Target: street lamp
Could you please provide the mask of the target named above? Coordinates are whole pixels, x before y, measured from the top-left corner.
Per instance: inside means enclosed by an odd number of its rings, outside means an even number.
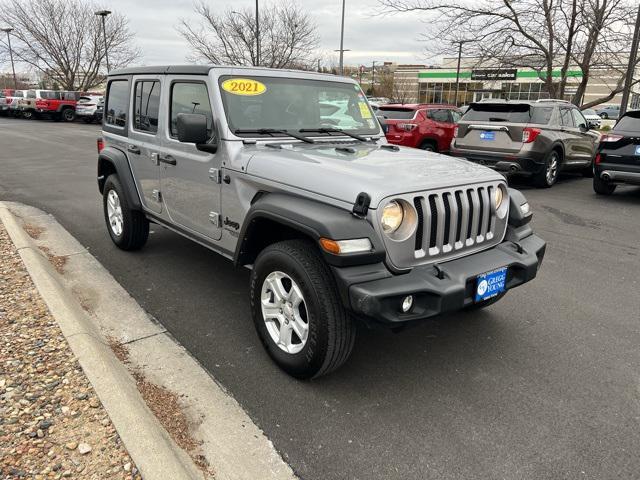
[[[452,43],[458,44],[458,54],[456,74],[455,94],[455,98],[454,103],[456,107],[458,103],[459,81],[461,62],[462,46],[464,43],[468,43],[472,40],[460,40]]]
[[[342,0],[342,14],[341,27],[340,46],[339,53],[340,51],[339,64],[339,72],[341,76],[344,74],[344,52],[346,51],[344,48],[344,33],[345,11],[345,4],[346,0]]]
[[[105,56],[107,68],[107,72],[111,71],[110,70],[109,60],[108,53],[108,47],[106,33],[106,17],[113,12],[106,10],[95,11],[95,15],[102,17],[103,36],[104,40],[105,52]]]
[[[14,83],[14,89],[17,90],[17,80],[15,71],[14,62],[11,44],[10,37],[10,33],[14,29],[10,27],[6,27],[1,29],[2,31],[6,32],[8,41],[8,46],[10,54],[11,63]]]
[[[256,0],[255,5],[255,11],[256,33],[256,66],[260,66],[260,39],[259,34],[260,36],[259,23],[259,5],[258,0]]]

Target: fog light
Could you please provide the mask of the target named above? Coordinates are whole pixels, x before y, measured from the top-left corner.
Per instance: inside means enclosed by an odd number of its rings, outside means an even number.
[[[403,299],[402,306],[402,313],[406,313],[410,311],[413,305],[414,300],[412,295],[408,295]]]

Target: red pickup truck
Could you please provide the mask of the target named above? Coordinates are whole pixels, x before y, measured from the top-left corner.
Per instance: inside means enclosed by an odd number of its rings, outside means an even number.
[[[438,152],[447,152],[453,139],[455,126],[462,114],[455,106],[443,104],[389,104],[380,106],[376,114],[384,117],[388,130],[386,134],[389,143]]]
[[[76,105],[81,93],[72,91],[58,91],[36,90],[37,94],[35,104],[35,110],[37,114],[49,115],[56,121],[62,120],[68,122],[74,121],[76,117]]]

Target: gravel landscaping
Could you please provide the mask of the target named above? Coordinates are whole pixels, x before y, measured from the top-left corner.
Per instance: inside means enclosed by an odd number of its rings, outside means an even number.
[[[105,411],[56,323],[36,290],[3,226],[0,223],[0,472],[3,479],[25,478],[32,479],[66,478],[99,479],[137,479],[141,478]],[[62,269],[63,263],[55,268]]]

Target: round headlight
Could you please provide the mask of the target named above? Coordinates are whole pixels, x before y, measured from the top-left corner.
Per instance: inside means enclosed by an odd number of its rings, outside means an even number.
[[[503,189],[499,187],[495,189],[495,191],[494,198],[496,211],[497,210],[498,210],[502,204],[504,198]]]
[[[395,201],[391,201],[384,206],[382,215],[381,220],[382,227],[384,232],[388,234],[395,232],[399,228],[402,223],[404,216],[404,212],[402,207],[399,202]]]

